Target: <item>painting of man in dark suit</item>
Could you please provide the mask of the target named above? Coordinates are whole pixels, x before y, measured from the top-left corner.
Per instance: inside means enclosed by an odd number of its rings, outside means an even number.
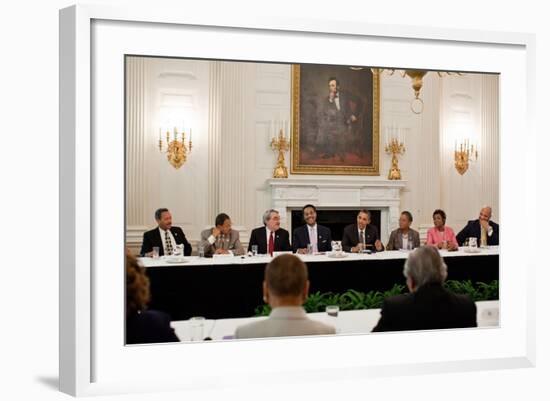
[[[292,173],[317,174],[345,174],[374,175],[378,174],[378,120],[379,106],[378,73],[368,68],[353,68],[342,66],[310,65],[293,65],[293,107],[294,113],[292,147]]]

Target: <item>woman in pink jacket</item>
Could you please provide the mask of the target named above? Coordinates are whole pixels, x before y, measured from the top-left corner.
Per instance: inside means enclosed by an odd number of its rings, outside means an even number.
[[[453,251],[458,250],[458,244],[455,235],[454,231],[449,227],[445,226],[446,216],[445,212],[440,209],[436,209],[433,214],[433,218],[434,226],[428,230],[426,244],[435,246],[439,249],[446,249],[449,251]]]

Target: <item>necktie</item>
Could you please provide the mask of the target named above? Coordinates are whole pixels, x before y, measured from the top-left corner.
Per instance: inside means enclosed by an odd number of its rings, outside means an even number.
[[[274,247],[274,234],[271,230],[270,235],[268,247],[268,251],[271,256],[273,255]]]
[[[360,237],[359,239],[361,244],[365,245],[364,231],[362,229],[360,232]]]
[[[487,246],[487,232],[486,230],[482,225],[481,230],[481,234],[480,245],[483,246]]]
[[[165,237],[166,253],[167,255],[171,255],[173,252],[173,247],[171,241],[171,239],[168,233],[168,231],[165,231]]]
[[[310,227],[310,243],[312,246],[312,250],[314,253],[318,252],[317,243],[317,236],[314,227]]]
[[[224,241],[224,236],[225,235],[221,234],[217,237],[216,236],[216,240],[214,244],[216,249],[224,249],[224,245],[223,247]]]

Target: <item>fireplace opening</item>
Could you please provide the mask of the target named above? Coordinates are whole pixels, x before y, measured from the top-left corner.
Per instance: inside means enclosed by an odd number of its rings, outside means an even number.
[[[321,209],[317,209],[317,223],[331,229],[332,240],[341,240],[342,238],[344,228],[350,224],[356,223],[356,220],[359,209],[343,210]],[[303,218],[303,214],[301,209],[291,210],[291,223],[292,231],[298,227],[306,224]],[[381,211],[374,209],[368,209],[371,214],[371,223],[377,227],[379,236],[381,228],[380,224],[381,218]]]

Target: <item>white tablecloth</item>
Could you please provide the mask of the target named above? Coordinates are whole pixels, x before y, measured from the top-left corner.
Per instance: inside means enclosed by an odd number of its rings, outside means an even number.
[[[307,315],[312,319],[336,326],[338,334],[347,334],[370,333],[380,318],[380,309],[369,309],[366,310],[341,311],[337,318],[331,317],[324,313],[312,313]],[[253,317],[249,318],[243,318],[212,320],[205,320],[203,331],[203,337],[209,337],[215,340],[222,340],[224,337],[233,336],[236,328],[241,325],[257,320],[265,319],[268,317]],[[485,327],[498,326],[499,322],[499,301],[482,301],[476,302],[477,310],[477,321],[479,327]],[[173,321],[171,324],[181,341],[190,341],[189,319],[183,321]]]
[[[178,267],[194,265],[204,266],[238,264],[267,264],[272,258],[267,255],[260,255],[256,256],[223,256],[211,258],[200,258],[196,256],[180,257],[173,260],[177,263],[170,263],[170,257],[162,257],[158,259],[154,259],[147,257],[139,258],[140,262],[146,267],[165,266],[171,266]],[[344,261],[367,260],[380,260],[399,259],[406,260],[409,251],[386,251],[370,254],[366,254],[346,253],[344,258],[332,258],[325,254],[313,255],[304,255],[296,254],[305,262],[325,262]],[[442,257],[474,256],[489,255],[499,255],[499,246],[491,246],[487,248],[478,248],[478,253],[470,253],[468,248],[462,247],[457,251],[451,252],[444,250],[439,250]]]

